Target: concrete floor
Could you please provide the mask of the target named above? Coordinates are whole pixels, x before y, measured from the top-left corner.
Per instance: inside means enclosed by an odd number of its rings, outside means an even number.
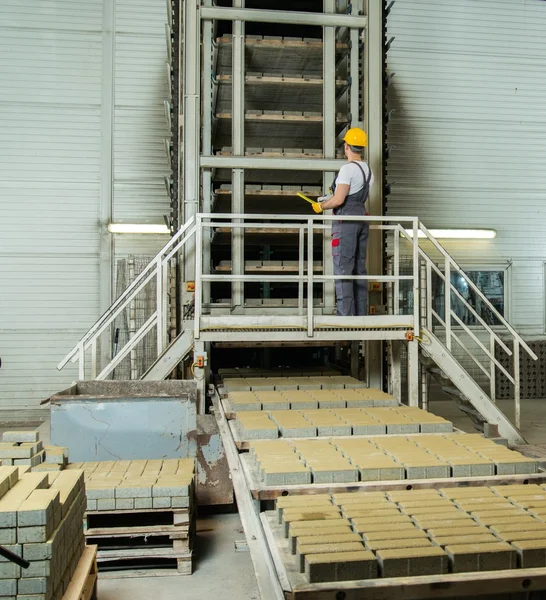
[[[125,579],[99,579],[99,600],[175,600],[180,599],[189,600],[205,600],[217,598],[223,600],[260,600],[249,551],[235,552],[235,541],[245,540],[238,514],[223,514],[199,519],[197,528],[198,532],[193,575],[189,576]]]
[[[259,600],[259,595],[249,552],[235,552],[235,541],[245,540],[238,514],[218,514],[198,519],[198,533],[195,550],[194,575],[188,576],[111,579],[99,578],[99,600],[175,600],[179,598],[186,600],[203,600],[218,597],[222,600]],[[522,433],[530,444],[546,443],[546,400],[522,400]],[[456,427],[464,431],[474,432],[473,423],[457,407],[456,403],[450,400],[436,400],[432,398],[429,407],[430,411],[452,421]],[[513,402],[498,401],[499,408],[513,420]],[[46,444],[49,440],[49,423],[45,422],[39,428],[41,438]],[[35,427],[24,427],[18,424],[17,429],[32,429]],[[12,427],[2,427],[0,432]]]

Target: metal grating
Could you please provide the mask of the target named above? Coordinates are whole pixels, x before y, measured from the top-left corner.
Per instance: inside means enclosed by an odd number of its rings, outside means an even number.
[[[521,399],[541,399],[546,398],[546,340],[540,340],[526,340],[526,342],[534,353],[538,356],[538,360],[534,361],[525,351],[520,354],[520,365]],[[496,394],[498,399],[514,399],[514,389],[512,384],[497,369],[496,386]],[[510,357],[498,347],[496,349],[496,358],[509,373],[513,375],[513,357]]]

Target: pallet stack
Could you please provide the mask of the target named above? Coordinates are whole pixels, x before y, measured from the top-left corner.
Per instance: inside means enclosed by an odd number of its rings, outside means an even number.
[[[68,473],[75,469],[83,469],[85,473],[87,497],[87,511],[84,522],[86,542],[98,546],[98,562],[101,570],[132,569],[129,574],[135,576],[148,569],[147,574],[192,574],[192,552],[194,532],[194,459],[173,459],[169,460],[155,460],[113,461],[78,463],[67,465]]]
[[[0,597],[22,600],[60,600],[70,584],[85,547],[85,542],[81,525],[85,507],[85,494],[83,471],[59,473],[30,473],[28,465],[19,467],[0,466],[0,543],[16,554],[31,562],[26,570],[5,559],[0,559]],[[19,443],[36,445],[36,441]]]

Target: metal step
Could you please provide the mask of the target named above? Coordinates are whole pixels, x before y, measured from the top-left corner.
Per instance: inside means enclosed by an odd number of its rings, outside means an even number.
[[[159,381],[165,379],[189,353],[193,347],[193,330],[187,329],[182,332],[167,348],[144,374],[140,379],[150,381]]]
[[[428,329],[424,329],[423,339],[427,342],[420,342],[420,357],[428,371],[435,368],[430,364],[433,360],[437,368],[448,378],[452,385],[443,385],[442,389],[457,399],[460,408],[479,425],[483,423],[491,423],[497,425],[501,436],[506,438],[511,445],[524,444],[524,439],[518,430],[491,400],[481,387],[474,380],[449,351],[443,343]],[[436,372],[430,372],[436,376]]]

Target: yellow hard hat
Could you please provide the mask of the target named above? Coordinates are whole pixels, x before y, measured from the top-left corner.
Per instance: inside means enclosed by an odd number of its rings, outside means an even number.
[[[350,128],[343,139],[347,144],[351,146],[362,147],[367,147],[368,143],[368,138],[366,132],[359,128]]]

